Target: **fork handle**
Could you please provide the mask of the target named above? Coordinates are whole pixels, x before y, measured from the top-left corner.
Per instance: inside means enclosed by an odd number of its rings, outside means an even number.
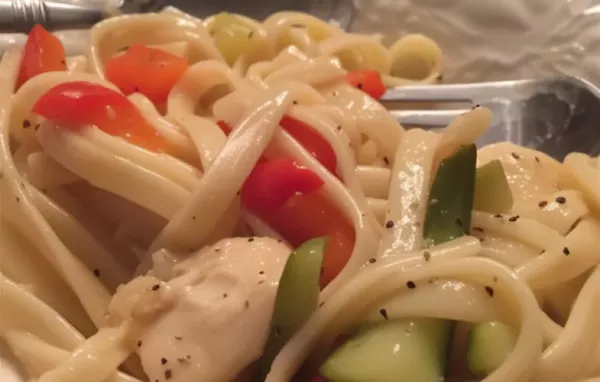
[[[22,32],[26,33],[36,24],[40,24],[49,29],[63,29],[83,27],[88,27],[102,19],[105,13],[104,9],[97,6],[88,6],[69,4],[63,2],[36,0],[0,0],[0,33],[13,32]]]

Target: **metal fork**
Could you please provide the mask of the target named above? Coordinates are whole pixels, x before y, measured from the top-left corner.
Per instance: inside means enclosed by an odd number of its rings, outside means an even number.
[[[389,110],[405,126],[433,129],[446,126],[455,118],[477,104],[490,108],[493,113],[492,125],[478,143],[485,144],[501,141],[510,141],[545,152],[559,160],[563,159],[569,152],[576,151],[596,155],[600,155],[600,89],[586,80],[572,77],[563,77],[549,80],[525,80],[479,83],[443,85],[410,86],[388,89],[381,101],[390,108],[399,102],[405,110]],[[420,102],[435,103],[435,110],[407,110],[411,102]]]

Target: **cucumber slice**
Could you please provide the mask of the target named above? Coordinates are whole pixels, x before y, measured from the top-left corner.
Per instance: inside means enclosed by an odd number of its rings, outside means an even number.
[[[332,381],[357,382],[371,381],[384,382],[408,381],[431,382],[437,382],[443,379],[446,363],[446,347],[439,344],[447,343],[451,330],[451,323],[446,322],[441,326],[439,320],[427,319],[420,319],[416,321],[402,319],[389,321],[365,327],[359,331],[357,335],[336,350],[320,368],[321,375]]]
[[[308,319],[317,307],[320,289],[319,282],[322,264],[327,245],[328,239],[324,237],[310,240],[304,243],[289,256],[280,279],[275,301],[270,327],[270,335],[267,341],[263,355],[259,361],[262,380],[264,380],[269,371],[273,360],[280,350],[291,337]]]
[[[505,360],[514,347],[517,339],[517,334],[513,328],[504,324],[497,322],[486,322],[475,325],[470,332],[467,343],[467,361],[470,372],[477,377],[484,377],[488,375],[498,368]]]
[[[476,174],[475,186],[474,209],[492,213],[505,213],[509,211],[513,204],[513,196],[501,162],[498,160],[494,160],[477,169]]]

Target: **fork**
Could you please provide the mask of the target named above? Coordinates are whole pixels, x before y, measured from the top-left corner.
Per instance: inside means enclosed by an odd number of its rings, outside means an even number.
[[[552,79],[490,82],[463,84],[408,86],[392,88],[385,93],[381,100],[402,125],[409,127],[419,127],[427,129],[435,129],[447,126],[452,120],[476,104],[487,107],[493,112],[492,125],[480,139],[477,144],[486,144],[502,141],[509,141],[545,152],[557,159],[562,160],[569,152],[576,151],[594,155],[600,155],[600,89],[588,81],[574,77],[561,77]],[[435,103],[436,108],[431,110],[406,110],[407,103]],[[391,109],[398,103],[402,103],[403,110]]]

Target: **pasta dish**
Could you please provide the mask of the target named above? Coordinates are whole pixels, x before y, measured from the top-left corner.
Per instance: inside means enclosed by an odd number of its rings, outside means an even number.
[[[304,13],[279,12],[260,22],[237,14],[221,13],[202,20],[170,7],[159,13],[114,16],[93,26],[87,52],[67,58],[61,41],[40,26],[33,27],[24,48],[5,52],[0,64],[0,325],[2,337],[31,380],[43,382],[408,381],[600,381],[600,248],[600,158],[573,152],[560,162],[543,153],[506,142],[476,148],[474,142],[491,125],[491,111],[477,105],[439,132],[402,127],[378,100],[388,87],[417,83],[434,84],[442,80],[443,54],[435,42],[422,35],[407,35],[387,48],[378,36],[352,34]]]

